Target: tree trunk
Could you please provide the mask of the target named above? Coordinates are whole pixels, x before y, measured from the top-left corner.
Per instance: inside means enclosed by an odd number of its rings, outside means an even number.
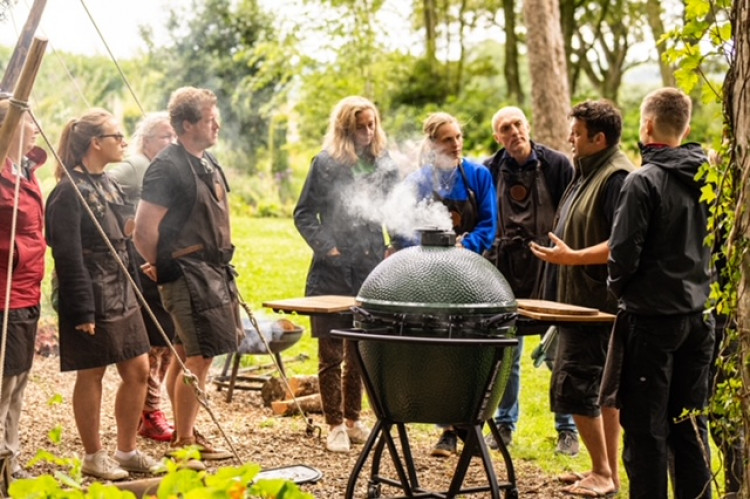
[[[528,36],[528,55],[531,77],[534,138],[538,141],[554,149],[568,151],[567,139],[569,134],[568,115],[570,108],[570,98],[563,41],[561,30],[558,0],[525,0],[524,5],[524,13]]]
[[[463,84],[463,73],[465,57],[465,43],[464,32],[467,28],[466,17],[466,0],[462,0],[460,3],[458,15],[458,26],[459,48],[459,58],[456,64],[456,73],[453,88],[453,94],[458,96],[461,92]]]
[[[660,0],[646,0],[646,12],[648,21],[656,47],[659,60],[659,66],[663,86],[675,87],[675,80],[672,68],[665,62],[663,56],[666,50],[664,43],[658,43],[659,39],[664,35],[665,31],[664,25],[662,19],[662,8]]]
[[[580,61],[580,57],[574,58],[573,39],[574,33],[578,26],[575,18],[576,0],[559,0],[560,10],[560,22],[563,39],[563,44],[568,74],[568,82],[571,95],[575,95],[579,78],[581,71],[580,64],[575,61]]]
[[[425,32],[425,57],[429,64],[433,65],[436,60],[436,37],[437,15],[436,0],[423,0],[423,9]]]
[[[514,7],[515,3],[514,0],[503,0],[505,43],[505,57],[504,74],[507,86],[507,94],[510,101],[521,107],[524,102],[525,98],[520,81],[520,76],[518,50],[518,38],[515,31],[516,25],[515,11]]]
[[[741,173],[741,190],[736,206],[736,223],[734,233],[731,239],[735,250],[744,252],[741,263],[741,275],[738,291],[737,326],[740,340],[741,370],[743,393],[747,394],[750,389],[750,254],[746,251],[747,242],[750,238],[750,211],[747,206],[750,201],[750,115],[750,89],[747,84],[750,78],[750,6],[745,0],[735,0],[733,6],[733,33],[735,53],[727,78],[725,101],[725,108],[732,134],[732,161]],[[750,437],[750,398],[746,396],[741,399],[745,440],[744,445],[745,480],[741,497],[750,498],[750,488],[747,483],[750,476]]]

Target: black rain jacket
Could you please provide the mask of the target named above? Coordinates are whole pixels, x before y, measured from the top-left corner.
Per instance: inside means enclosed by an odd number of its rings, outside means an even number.
[[[610,239],[610,254],[608,264],[608,286],[619,299],[619,306],[629,312],[644,315],[672,315],[698,312],[704,308],[708,296],[711,277],[709,272],[710,250],[704,243],[707,232],[708,206],[700,201],[702,184],[694,179],[699,167],[708,160],[699,144],[689,143],[676,148],[641,145],[642,167],[628,175],[623,185]]]

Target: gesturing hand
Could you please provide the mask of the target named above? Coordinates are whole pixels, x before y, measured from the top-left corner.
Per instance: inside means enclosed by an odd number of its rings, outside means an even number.
[[[563,240],[551,233],[547,234],[554,245],[548,247],[542,246],[534,242],[530,242],[530,248],[533,254],[542,260],[550,263],[568,265],[573,263],[574,252]]]

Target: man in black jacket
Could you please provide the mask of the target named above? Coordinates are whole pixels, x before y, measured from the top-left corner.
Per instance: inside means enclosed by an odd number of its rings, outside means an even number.
[[[668,498],[668,453],[674,454],[676,498],[711,498],[711,472],[709,466],[706,416],[699,415],[693,420],[679,417],[684,410],[701,410],[706,406],[709,392],[708,376],[714,342],[714,321],[704,310],[709,291],[710,249],[703,243],[707,233],[707,206],[700,202],[701,186],[694,178],[699,168],[707,159],[699,145],[692,143],[680,145],[689,132],[691,102],[689,97],[677,89],[663,88],[648,94],[642,103],[640,135],[643,167],[627,177],[623,185],[609,243],[608,286],[619,299],[618,331],[623,331],[624,358],[620,380],[619,397],[621,404],[620,420],[625,433],[623,459],[630,482],[630,498]]]
[[[549,245],[548,233],[552,230],[554,217],[560,200],[573,175],[573,168],[568,158],[562,154],[530,140],[530,124],[520,108],[509,106],[501,108],[493,117],[492,124],[495,140],[503,147],[483,163],[491,172],[496,188],[499,215],[497,236],[492,249],[487,256],[507,279],[517,298],[544,298],[554,300],[556,291],[549,288],[542,294],[543,261],[536,258],[529,249],[529,243],[533,241],[545,246]],[[523,347],[522,335],[514,355],[510,379],[494,418],[505,444],[510,444],[519,418],[520,360]],[[555,425],[558,435],[557,452],[574,456],[579,452],[578,435],[572,417],[567,414],[555,414]],[[492,448],[498,448],[494,438],[487,436],[487,444]],[[543,333],[543,328],[539,331],[527,330],[524,334]]]

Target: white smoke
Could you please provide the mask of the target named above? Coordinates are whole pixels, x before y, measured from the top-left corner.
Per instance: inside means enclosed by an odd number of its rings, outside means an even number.
[[[428,227],[443,230],[452,230],[452,222],[449,212],[443,203],[435,202],[431,199],[418,200],[416,186],[408,182],[401,181],[386,200],[382,210],[384,216],[383,221],[390,234],[411,239],[415,237],[417,229]]]
[[[416,186],[411,182],[402,179],[393,189],[383,197],[381,186],[365,185],[360,185],[359,191],[354,193],[348,192],[345,201],[347,210],[353,215],[362,220],[384,225],[391,236],[397,236],[408,239],[415,239],[418,229],[426,227],[443,230],[452,230],[452,221],[446,206],[439,202],[435,202],[431,199],[418,199]]]

